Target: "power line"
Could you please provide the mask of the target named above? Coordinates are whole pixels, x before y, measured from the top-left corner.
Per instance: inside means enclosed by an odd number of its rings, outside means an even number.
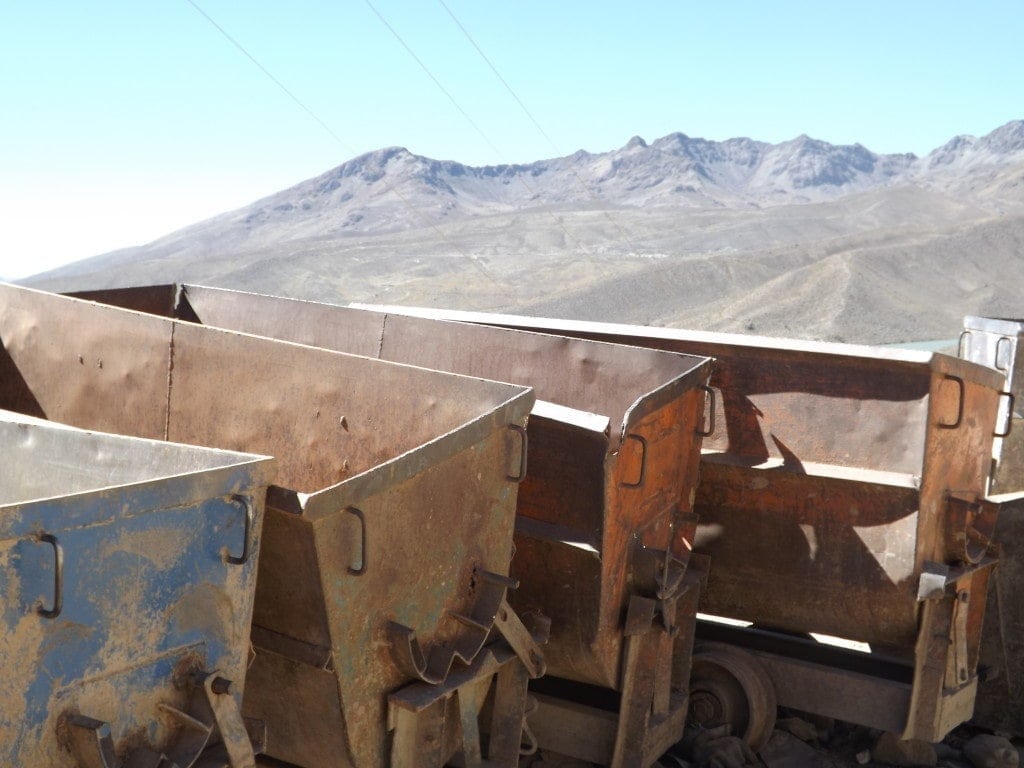
[[[344,142],[325,122],[269,71],[220,25],[211,17],[193,0],[185,0],[230,42],[258,68],[296,104],[314,120],[345,149],[351,154],[356,155],[355,151]]]
[[[423,71],[427,75],[471,125],[496,154],[501,155],[502,153],[486,134],[445,87],[373,4],[370,0],[365,0],[367,5],[395,38],[416,62]]]
[[[457,110],[461,113],[494,152],[503,160],[505,159],[503,154],[487,135],[458,102],[450,92],[431,71],[396,30],[377,9],[370,0],[365,0],[367,5],[401,45],[412,57],[424,72],[446,96]],[[560,218],[550,211],[545,211],[549,217],[569,241],[573,242],[582,252],[594,260],[589,250],[575,237],[568,230]],[[523,176],[517,174],[516,179],[532,195],[537,196],[537,190],[530,185]]]
[[[437,0],[466,38],[523,111],[539,132],[547,141],[557,155],[562,155],[562,152],[517,94],[466,28],[443,0]],[[627,244],[633,252],[638,252],[631,236],[616,218],[612,217],[609,211],[601,209],[603,217],[621,233]],[[585,183],[573,167],[570,171],[578,183],[580,189],[593,200],[597,200],[596,196],[587,188]]]
[[[214,27],[236,48],[247,58],[283,92],[326,131],[336,142],[352,156],[357,155],[356,151],[345,142],[309,107],[303,102],[219,24],[210,16],[193,0],[184,0],[190,5]],[[385,180],[384,193],[393,192],[410,211],[437,234],[441,240],[457,251],[479,270],[487,278],[497,286],[502,287],[500,282],[481,264],[477,258],[469,254],[456,243],[447,238],[437,225],[428,219],[398,190],[396,183]]]
[[[437,0],[449,15],[494,74],[503,85],[537,129],[553,148],[557,154],[562,154],[555,143],[532,114],[516,93],[487,56],[468,31],[443,0]]]

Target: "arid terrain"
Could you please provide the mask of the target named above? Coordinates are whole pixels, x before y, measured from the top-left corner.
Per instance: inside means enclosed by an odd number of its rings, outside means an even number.
[[[184,281],[342,303],[352,301],[424,305],[869,343],[887,343],[956,337],[963,314],[1024,316],[1021,273],[1024,250],[1024,121],[1013,121],[980,138],[960,136],[926,155],[876,155],[860,145],[835,146],[803,136],[775,145],[740,138],[717,143],[674,133],[648,144],[636,136],[619,150],[597,154],[583,152],[526,165],[478,167],[420,157],[398,147],[369,153],[249,206],[194,225],[146,245],[105,254],[27,279],[27,285],[63,290]]]

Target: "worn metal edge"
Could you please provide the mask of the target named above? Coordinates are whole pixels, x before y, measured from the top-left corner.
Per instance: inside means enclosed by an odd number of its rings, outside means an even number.
[[[970,332],[983,332],[1016,337],[1024,335],[1024,318],[1019,319],[1011,318],[995,318],[991,317],[967,315],[963,321],[963,330]]]
[[[609,435],[611,420],[608,416],[557,404],[541,399],[537,399],[531,413],[531,418],[539,418],[571,425],[584,430],[600,434]]]
[[[67,530],[103,524],[235,495],[257,494],[256,504],[262,504],[268,483],[266,478],[250,475],[250,468],[260,472],[261,461],[165,478],[154,479],[104,489],[84,491],[57,497],[31,500],[0,507],[0,540],[38,534],[43,531],[43,516],[56,513],[61,515],[61,528]],[[139,494],[148,494],[145,504],[139,504]]]
[[[156,473],[143,479],[112,485],[99,485],[85,490],[26,499],[0,505],[0,512],[6,519],[0,519],[0,535],[11,529],[10,518],[32,517],[33,511],[44,507],[48,509],[64,509],[69,512],[68,520],[73,526],[75,516],[71,510],[95,500],[103,499],[112,512],[106,519],[133,517],[147,511],[185,505],[238,492],[243,489],[267,487],[272,478],[275,461],[273,457],[194,445],[162,441],[78,428],[60,423],[0,410],[0,422],[20,424],[35,428],[65,431],[69,434],[100,438],[121,445],[126,452],[143,443],[159,451],[183,449],[207,455],[217,463],[212,466],[165,474]],[[161,501],[157,504],[147,504],[145,510],[132,509],[127,497],[155,489]]]
[[[708,357],[702,357],[700,362],[692,366],[690,370],[670,380],[659,387],[638,397],[627,410],[623,417],[618,437],[620,442],[632,426],[644,417],[659,410],[663,407],[681,397],[687,392],[702,386],[706,386],[711,376],[714,360]],[[694,429],[698,429],[703,425],[695,424]]]
[[[842,480],[892,487],[920,490],[921,476],[913,474],[831,464],[810,462],[802,463],[798,470],[786,465],[784,459],[777,457],[753,463],[740,456],[720,450],[707,449],[702,451],[701,462],[710,464],[743,468],[763,472],[776,472],[802,476]]]
[[[556,334],[560,329],[574,332],[599,333],[614,336],[637,336],[666,340],[677,340],[742,348],[757,347],[774,350],[817,353],[845,357],[855,357],[923,364],[927,364],[932,353],[878,346],[814,341],[786,338],[677,329],[673,328],[538,317],[520,315],[449,310],[393,305],[381,305],[353,302],[348,307],[383,312],[393,312],[437,319],[445,319],[545,331]]]
[[[661,408],[695,386],[694,378],[704,378],[700,384],[706,384],[710,374],[711,357],[661,350],[653,350],[633,345],[591,340],[581,340],[593,344],[624,347],[631,353],[664,356],[670,356],[689,367],[660,386],[639,395],[622,416],[618,431],[609,450],[613,452],[630,427],[643,417]],[[458,322],[457,318],[434,316],[434,310],[421,314],[417,312],[406,312],[400,307],[378,307],[374,305],[350,304],[346,306],[237,290],[191,284],[180,284],[179,291],[188,299],[190,292],[215,294],[222,293],[243,296],[262,296],[322,307],[334,306],[340,309],[357,309],[385,316],[390,313],[403,314],[441,322]],[[565,339],[556,334],[533,331],[527,331],[558,339]],[[298,500],[296,496],[291,502],[282,499],[282,503],[293,507]],[[547,409],[546,401],[538,401],[537,405]],[[576,419],[555,418],[579,424]],[[509,328],[502,328],[512,333],[524,332]],[[447,314],[448,310],[435,310],[441,314]],[[707,370],[702,377],[700,371]],[[581,413],[580,409],[570,409]],[[609,423],[613,416],[608,416]]]
[[[494,431],[512,424],[521,424],[527,419],[535,400],[532,388],[504,385],[520,391],[509,399],[459,427],[339,483],[309,494],[301,494],[296,492],[276,493],[271,497],[276,505],[279,501],[290,506],[284,510],[295,510],[296,504],[307,518],[313,520],[347,506],[354,506],[364,499],[402,482],[483,441]]]
[[[943,375],[952,375],[980,385],[997,392],[1003,391],[1006,379],[1005,373],[994,368],[975,362],[942,353],[931,353],[929,364],[932,370]]]

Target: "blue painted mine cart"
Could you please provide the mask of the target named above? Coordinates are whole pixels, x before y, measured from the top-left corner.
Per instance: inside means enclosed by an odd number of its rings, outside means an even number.
[[[265,457],[83,431],[16,415],[0,411],[0,437],[5,465],[0,477],[0,584],[3,591],[0,654],[0,765],[24,768],[113,768],[126,759],[131,766],[192,765],[202,751],[209,760],[211,744],[223,756],[207,764],[248,768],[256,764],[239,710],[248,655],[260,529],[272,460]]]

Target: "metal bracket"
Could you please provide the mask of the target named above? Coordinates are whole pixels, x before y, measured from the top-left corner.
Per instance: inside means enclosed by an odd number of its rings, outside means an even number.
[[[970,574],[993,567],[997,561],[994,557],[986,557],[978,563],[961,567],[955,567],[942,563],[927,561],[923,564],[921,576],[919,582],[917,598],[919,602],[940,599],[956,595],[960,589],[960,581]]]
[[[532,632],[504,598],[495,617],[494,625],[524,665],[531,679],[541,678],[546,672],[546,663],[538,642],[546,642],[550,629],[550,619],[531,613]]]
[[[632,571],[635,587],[642,592],[653,593],[655,600],[675,600],[682,593],[688,564],[687,560],[680,559],[670,550],[648,548],[637,542],[632,557]]]
[[[504,602],[506,589],[518,587],[518,582],[506,576],[478,569],[475,573],[477,599],[469,614],[450,612],[447,616],[466,627],[451,645],[438,645],[425,652],[416,635],[416,630],[393,621],[387,623],[386,632],[395,662],[406,675],[437,685],[444,682],[456,658],[466,664],[470,664],[483,647],[494,625],[499,609]]]
[[[451,713],[457,716],[456,733],[461,736],[461,744],[453,743],[450,748],[461,747],[461,764],[469,768],[515,768],[524,749],[523,744],[528,706],[527,688],[529,674],[513,651],[503,643],[494,643],[478,655],[471,665],[454,671],[442,684],[411,683],[388,696],[387,728],[392,734],[390,768],[432,768],[447,763]],[[481,720],[486,711],[484,700],[490,700],[490,724],[485,758],[481,739]],[[528,732],[525,736],[528,742],[535,741]]]
[[[73,754],[80,768],[122,768],[116,756],[109,724],[83,715],[68,715],[63,720],[60,727],[63,743]]]
[[[109,724],[81,714],[69,714],[62,717],[59,727],[63,742],[69,750],[80,768],[197,768],[208,763],[203,758],[203,752],[218,735],[226,757],[220,764],[232,768],[256,768],[255,756],[245,724],[234,697],[230,693],[231,683],[217,671],[210,673],[197,672],[190,680],[189,713],[168,705],[159,705],[158,710],[179,724],[178,742],[164,754],[143,746],[132,750],[123,762],[117,758]]]
[[[947,687],[956,689],[968,682],[972,673],[968,660],[968,628],[967,628],[970,594],[968,590],[959,590],[953,606],[951,664],[948,675],[954,677],[954,681],[947,679]]]
[[[947,521],[947,548],[949,557],[971,564],[977,564],[986,556],[992,543],[1001,504],[985,499],[966,499],[951,494],[947,499],[948,516]]]
[[[919,602],[945,597],[948,584],[956,582],[949,566],[941,563],[925,562],[922,568],[922,572],[920,577],[917,598]]]

